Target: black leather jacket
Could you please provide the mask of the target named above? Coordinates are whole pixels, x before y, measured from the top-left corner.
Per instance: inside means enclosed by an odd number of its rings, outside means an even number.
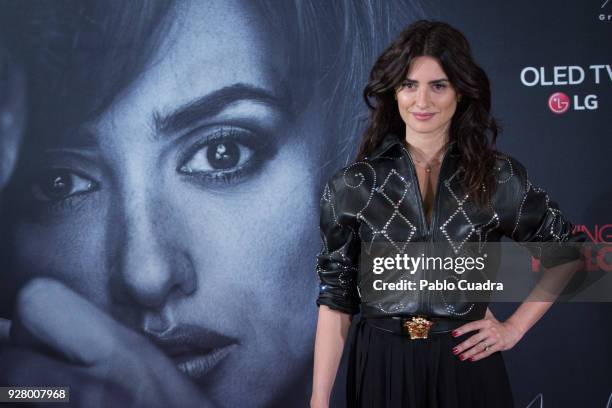
[[[492,196],[488,210],[479,209],[465,192],[460,183],[461,170],[455,142],[449,145],[442,161],[430,227],[426,220],[414,166],[410,157],[399,136],[389,132],[370,156],[340,169],[326,182],[320,202],[320,231],[323,244],[317,256],[316,268],[320,281],[320,291],[316,303],[353,315],[361,311],[364,317],[417,314],[475,320],[484,318],[488,302],[447,304],[431,301],[430,296],[413,292],[405,292],[400,306],[391,312],[375,304],[362,301],[358,287],[360,268],[359,262],[362,242],[386,242],[390,244],[410,242],[454,242],[456,246],[468,242],[495,242],[506,236],[518,242],[582,241],[583,237],[573,233],[573,225],[565,219],[555,203],[549,200],[548,194],[530,183],[525,168],[513,158],[499,154],[496,167],[497,188]],[[541,252],[542,265],[549,267],[562,262],[552,256],[548,260]]]

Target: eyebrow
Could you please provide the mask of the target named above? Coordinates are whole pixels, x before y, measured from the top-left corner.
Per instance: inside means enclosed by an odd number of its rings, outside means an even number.
[[[225,109],[226,105],[242,100],[248,100],[265,103],[274,106],[286,115],[293,115],[293,106],[291,96],[287,88],[281,83],[279,96],[263,88],[248,84],[238,83],[219,89],[185,104],[167,115],[163,115],[158,112],[153,112],[153,118],[155,129],[158,133],[170,134],[192,126],[203,118],[213,116]],[[95,131],[84,126],[75,126],[63,131],[51,132],[51,136],[43,138],[42,149],[64,148],[85,149],[96,149],[99,145],[98,136]]]
[[[249,100],[268,104],[278,109],[287,115],[291,115],[291,98],[289,93],[285,87],[281,87],[281,95],[276,95],[263,88],[243,83],[237,83],[232,85],[222,88],[189,102],[170,113],[163,115],[158,112],[153,112],[153,117],[155,128],[158,133],[170,134],[191,127],[196,123],[206,117],[211,117],[221,112],[229,104],[242,100]]]
[[[430,81],[427,83],[431,84],[443,82],[449,82],[449,80],[445,78],[440,78],[442,79],[438,79]],[[418,81],[413,79],[407,78],[406,79],[407,81],[412,82],[418,83]]]

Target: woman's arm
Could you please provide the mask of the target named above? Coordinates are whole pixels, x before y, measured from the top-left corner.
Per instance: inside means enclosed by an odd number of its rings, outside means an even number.
[[[321,251],[317,254],[316,270],[320,280],[319,293],[316,302],[319,309],[314,352],[313,385],[310,407],[327,408],[353,314],[358,314],[360,307],[360,300],[356,281],[359,267],[360,247],[360,239],[356,233],[358,226],[352,213],[345,211],[338,205],[337,192],[334,187],[334,180],[343,173],[338,173],[325,185],[320,202],[320,230],[322,241]]]
[[[581,252],[578,245],[586,239],[584,234],[575,230],[572,223],[564,217],[557,204],[550,199],[546,191],[536,187],[529,181],[527,171],[521,163],[512,158],[513,166],[516,172],[516,179],[520,187],[514,203],[514,212],[518,215],[513,219],[512,228],[507,228],[506,235],[525,246],[536,257],[540,259],[543,269],[543,275],[523,302],[506,322],[518,328],[522,337],[542,316],[552,305],[569,282],[573,275],[582,264]]]
[[[507,321],[518,329],[521,337],[541,318],[552,305],[570,280],[573,275],[579,268],[582,262],[578,260],[548,268],[543,268],[543,274],[542,278],[535,286],[527,297],[516,310],[507,320]]]
[[[509,318],[503,322],[498,321],[487,307],[485,318],[464,325],[455,330],[453,336],[459,336],[468,332],[478,330],[478,332],[456,346],[453,351],[462,360],[476,361],[486,357],[497,351],[502,351],[510,349],[516,345],[533,325],[541,318],[552,305],[560,293],[581,265],[581,259],[544,269],[544,275],[527,297]],[[485,341],[491,348],[485,349],[481,344]]]
[[[319,309],[314,352],[313,389],[310,403],[312,408],[319,408],[328,407],[331,393],[344,347],[349,328],[352,320],[352,315],[351,315],[332,309],[325,305],[321,305]]]
[[[477,332],[456,346],[453,351],[462,360],[476,361],[498,351],[508,350],[514,346],[554,303],[582,262],[579,246],[586,238],[583,233],[577,232],[544,190],[536,187],[529,181],[526,169],[516,160],[508,158],[511,170],[510,177],[504,181],[499,188],[504,188],[503,193],[496,194],[497,200],[495,207],[501,208],[500,227],[504,235],[525,246],[535,258],[540,259],[544,272],[542,277],[514,313],[505,322],[499,322],[488,310],[484,319],[465,324],[454,331],[452,335],[457,336],[473,331]]]

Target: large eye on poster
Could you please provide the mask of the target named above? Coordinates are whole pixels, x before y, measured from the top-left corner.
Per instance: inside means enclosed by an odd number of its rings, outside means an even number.
[[[610,208],[576,198],[587,177],[606,186],[596,197],[610,198],[607,158],[600,153],[611,148],[605,119],[610,103],[610,48],[594,38],[612,29],[609,2],[580,5],[493,5],[471,0],[460,7],[449,1],[383,0],[76,0],[34,1],[0,0],[0,406],[149,407],[263,407],[424,406],[455,403],[470,406],[543,406],[544,396],[559,407],[579,401],[603,405],[611,353],[587,340],[561,339],[556,327],[571,319],[603,315],[605,295],[587,308],[563,301],[536,325],[547,310],[526,305],[521,312],[507,301],[475,301],[468,295],[449,307],[427,283],[414,290],[369,293],[365,283],[391,276],[438,281],[420,265],[433,255],[414,251],[423,243],[441,241],[456,264],[463,251],[506,239],[518,242],[589,244],[597,273],[607,270],[606,233]],[[585,358],[593,371],[577,390],[570,387],[573,372],[585,362],[572,357],[567,372],[548,373],[560,350],[573,341],[590,352]],[[371,270],[361,264],[373,244],[382,245],[389,260],[413,258],[410,273]],[[547,48],[558,20],[576,23],[558,36],[585,40],[585,47]],[[571,272],[537,252],[523,273],[553,269],[557,276]],[[566,153],[592,157],[589,163],[570,169],[558,166]],[[594,322],[584,329],[609,340],[612,333]],[[503,274],[505,264],[486,260]]]

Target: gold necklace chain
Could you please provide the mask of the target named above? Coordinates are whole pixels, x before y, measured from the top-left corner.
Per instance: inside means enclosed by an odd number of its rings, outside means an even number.
[[[441,160],[440,158],[436,158],[428,162],[427,162],[423,160],[419,160],[414,157],[414,154],[410,149],[409,152],[414,162],[420,166],[418,167],[420,167],[424,168],[427,173],[430,173],[431,171],[432,166],[436,166],[441,164]]]

